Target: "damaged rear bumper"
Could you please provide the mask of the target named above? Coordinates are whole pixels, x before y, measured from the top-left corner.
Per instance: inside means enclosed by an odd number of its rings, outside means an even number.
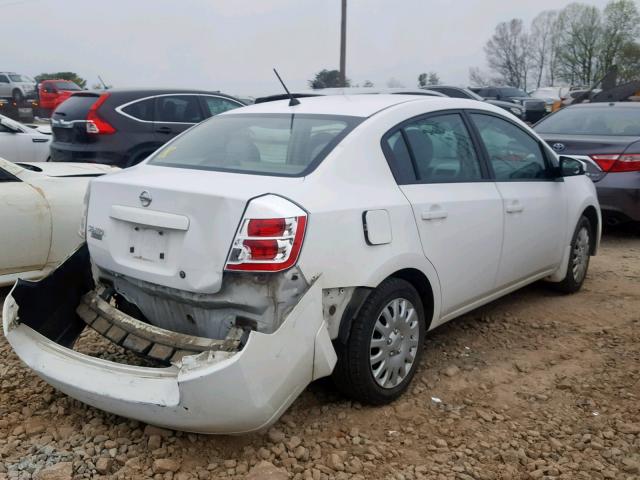
[[[211,350],[183,357],[181,361],[164,368],[142,367],[116,363],[83,354],[71,349],[69,329],[84,328],[84,322],[72,313],[84,292],[79,291],[67,296],[66,305],[72,300],[76,304],[54,309],[59,323],[64,316],[71,327],[62,335],[54,335],[45,326],[21,321],[21,312],[26,313],[31,307],[27,305],[24,288],[28,292],[42,288],[54,289],[44,278],[43,283],[19,282],[6,299],[3,310],[3,324],[5,336],[23,362],[49,383],[70,396],[95,407],[126,417],[169,428],[206,433],[244,433],[261,429],[276,421],[311,380],[330,374],[337,360],[322,314],[322,291],[318,283],[312,285],[274,333],[268,334],[251,331],[241,351]]]

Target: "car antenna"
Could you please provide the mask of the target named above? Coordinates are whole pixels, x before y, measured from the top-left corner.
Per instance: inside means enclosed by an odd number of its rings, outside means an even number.
[[[104,90],[107,90],[109,88],[103,80],[99,74],[98,77],[98,78],[102,85]]]
[[[289,102],[289,106],[293,106],[301,104],[300,103],[300,101],[293,96],[288,89],[275,68],[273,68],[273,70],[279,81],[289,97],[290,101]]]

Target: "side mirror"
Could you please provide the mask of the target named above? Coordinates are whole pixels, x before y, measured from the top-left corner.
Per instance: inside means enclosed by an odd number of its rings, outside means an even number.
[[[585,166],[583,162],[577,159],[571,157],[565,156],[560,156],[559,161],[559,176],[566,177],[576,176],[585,174]]]

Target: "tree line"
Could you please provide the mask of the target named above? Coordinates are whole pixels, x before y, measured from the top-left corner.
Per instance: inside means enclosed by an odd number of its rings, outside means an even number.
[[[612,0],[601,10],[594,6],[581,3],[573,3],[561,10],[546,10],[537,15],[527,28],[522,20],[516,18],[498,24],[484,48],[490,73],[484,72],[477,67],[470,68],[469,81],[474,85],[501,84],[525,89],[554,85],[560,82],[576,85],[587,86],[599,80],[616,65],[618,72],[618,79],[622,82],[640,79],[640,15],[634,0]]]

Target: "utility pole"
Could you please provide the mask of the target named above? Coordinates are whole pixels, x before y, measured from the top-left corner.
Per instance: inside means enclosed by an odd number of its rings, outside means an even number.
[[[346,87],[346,26],[347,4],[347,0],[341,0],[342,5],[341,12],[341,26],[340,49],[340,75],[339,80],[342,87]]]

